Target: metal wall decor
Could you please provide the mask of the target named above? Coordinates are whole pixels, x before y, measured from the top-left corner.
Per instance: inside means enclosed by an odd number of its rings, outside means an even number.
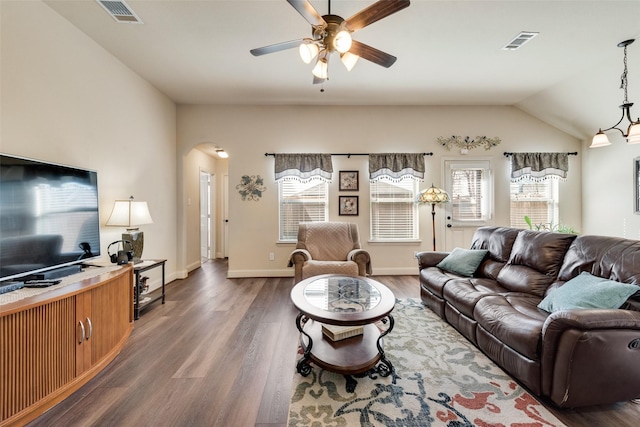
[[[244,175],[241,179],[241,183],[236,186],[236,188],[241,196],[243,201],[259,201],[263,193],[266,189],[263,178],[259,175],[255,176],[256,175]]]
[[[500,144],[501,140],[499,137],[490,138],[485,136],[476,136],[474,139],[468,136],[464,137],[454,135],[450,137],[438,137],[437,140],[438,144],[444,147],[448,150],[450,150],[452,145],[461,148],[461,150],[467,150],[476,148],[482,146],[487,150],[488,150]]]

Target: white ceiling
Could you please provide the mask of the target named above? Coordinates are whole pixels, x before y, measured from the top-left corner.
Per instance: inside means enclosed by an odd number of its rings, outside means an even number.
[[[640,37],[640,0],[614,1],[451,1],[413,0],[409,7],[353,34],[354,39],[399,57],[389,70],[361,59],[350,73],[334,57],[323,93],[312,83],[311,66],[301,62],[296,48],[255,58],[248,51],[253,48],[310,36],[311,27],[286,0],[185,0],[125,1],[143,21],[142,25],[117,23],[93,0],[49,0],[47,4],[178,104],[421,105],[514,105],[577,136],[589,135],[594,127],[608,127],[618,119],[623,93],[619,90],[623,51],[615,46],[622,40]],[[636,100],[635,116],[640,110],[640,45],[639,41],[629,47],[629,101]],[[371,4],[375,0],[333,0],[330,12],[346,18]],[[521,31],[541,32],[539,36],[516,52],[500,49]],[[321,15],[328,13],[328,1],[312,0],[312,4]],[[586,86],[576,88],[577,81]]]

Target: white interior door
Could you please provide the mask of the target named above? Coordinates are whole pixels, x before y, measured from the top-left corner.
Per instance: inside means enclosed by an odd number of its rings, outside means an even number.
[[[210,179],[211,177],[209,173],[201,170],[200,173],[200,230],[200,242],[201,264],[209,260],[211,256],[210,254],[211,242],[210,238],[211,234],[211,200],[210,196],[211,192]]]
[[[229,194],[229,176],[224,174],[223,179],[223,222],[223,253],[225,258],[228,258],[229,236],[229,210],[228,206]]]

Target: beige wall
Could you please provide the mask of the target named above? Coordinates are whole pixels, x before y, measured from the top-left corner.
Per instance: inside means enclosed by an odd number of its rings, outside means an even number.
[[[175,278],[176,260],[176,203],[175,104],[44,4],[39,2],[13,2],[1,1],[1,113],[0,150],[6,153],[92,169],[98,171],[101,221],[101,252],[106,255],[109,242],[120,239],[123,229],[104,226],[115,199],[126,199],[132,194],[137,200],[147,200],[154,223],[140,227],[145,233],[144,258],[167,258],[167,280]],[[154,276],[152,286],[159,282]]]
[[[178,152],[185,153],[202,141],[225,142],[221,145],[229,152],[230,203],[229,277],[276,276],[292,275],[291,269],[286,267],[288,257],[294,245],[278,243],[278,208],[277,187],[273,175],[273,157],[265,157],[265,152],[434,152],[434,157],[426,157],[427,174],[421,188],[442,182],[441,164],[444,158],[491,158],[495,184],[495,213],[493,224],[509,225],[508,192],[509,161],[503,156],[503,151],[580,151],[580,141],[512,107],[314,107],[292,106],[177,106]],[[333,156],[334,173],[340,170],[359,170],[361,178],[360,199],[360,215],[348,219],[359,224],[364,246],[372,254],[374,274],[414,274],[417,270],[414,251],[429,250],[431,243],[431,214],[422,210],[420,221],[421,244],[369,244],[367,158]],[[581,171],[579,158],[571,157],[569,179],[559,184],[562,198],[561,221],[581,229]],[[453,134],[498,136],[504,142],[493,150],[475,149],[464,157],[455,150],[449,151],[437,145],[436,138]],[[242,201],[235,188],[242,175],[262,175],[267,188],[261,201]],[[338,185],[335,179],[330,186],[330,220],[346,220],[337,213]],[[443,217],[438,215],[438,238],[442,239],[444,231]],[[269,252],[275,252],[275,261],[269,261]]]

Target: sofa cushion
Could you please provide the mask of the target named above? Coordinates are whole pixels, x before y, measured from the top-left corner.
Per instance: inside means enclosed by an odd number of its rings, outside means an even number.
[[[436,267],[427,267],[419,271],[421,287],[427,290],[441,298],[443,297],[443,289],[446,283],[453,279],[461,278],[461,276],[453,274]]]
[[[640,291],[640,286],[613,281],[594,276],[586,272],[582,273],[551,292],[541,301],[538,307],[548,312],[553,312],[562,310],[579,309],[591,309],[595,308],[610,309],[616,309],[621,307],[628,298]]]
[[[561,267],[564,256],[576,235],[525,230],[521,230],[514,243],[509,261],[499,273],[497,279],[500,284],[511,291],[529,293],[542,297],[547,289],[555,280]]]
[[[595,276],[632,284],[640,285],[640,241],[608,236],[583,235],[578,237],[573,241],[566,254],[558,277],[559,281],[568,281],[585,270]]]
[[[489,253],[476,271],[475,276],[496,279],[499,272],[509,259],[513,245],[520,230],[519,229],[503,227],[485,226],[477,229],[474,234],[471,244],[470,249],[487,249]]]
[[[449,304],[468,317],[473,318],[474,309],[477,302],[482,298],[489,295],[498,295],[508,291],[499,285],[495,280],[480,278],[466,278],[464,279],[458,279],[449,281],[444,288],[443,293],[444,298]]]
[[[533,360],[539,360],[541,352],[540,348],[542,328],[548,314],[537,308],[540,298],[533,295],[516,293],[502,295],[486,296],[479,300],[475,306],[473,317],[487,332],[519,353]]]
[[[457,247],[437,265],[437,267],[452,273],[467,277],[471,277],[474,273],[488,252],[489,251],[481,249],[477,250],[464,249]]]

